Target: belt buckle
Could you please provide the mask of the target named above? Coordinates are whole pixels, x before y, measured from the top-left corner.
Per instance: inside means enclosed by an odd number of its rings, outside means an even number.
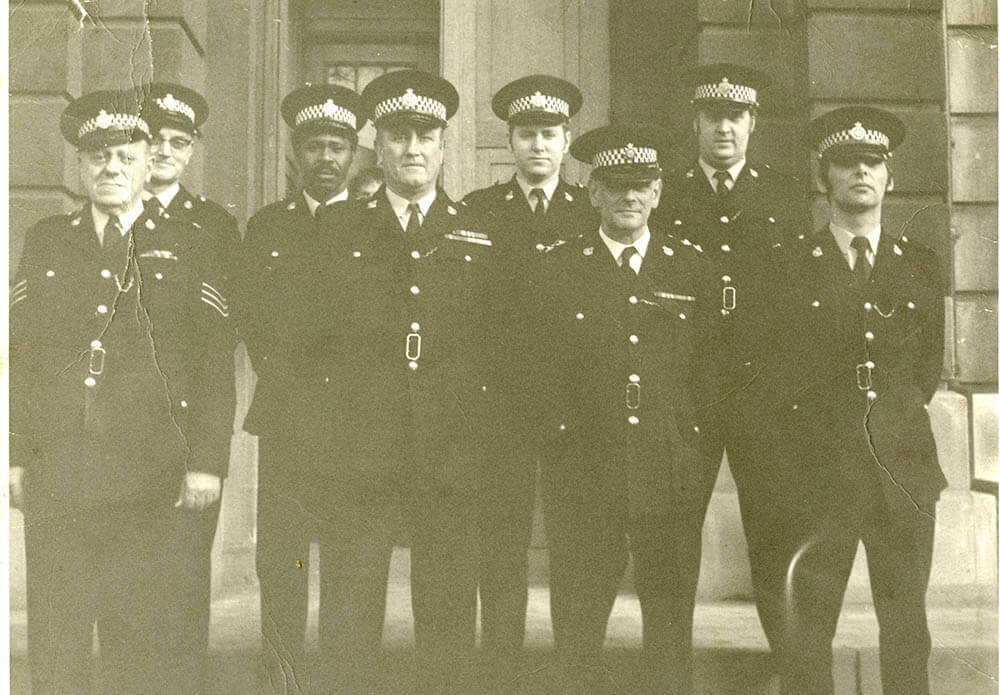
[[[640,403],[641,384],[631,382],[626,384],[626,407],[630,410],[635,410],[639,408]]]
[[[421,336],[417,333],[409,333],[406,337],[405,354],[406,358],[411,361],[415,361],[419,359],[421,354]]]
[[[872,388],[872,369],[867,363],[860,363],[856,365],[856,380],[859,390],[866,391]]]
[[[730,311],[734,310],[736,306],[736,287],[728,285],[723,288],[723,309]]]
[[[90,356],[88,368],[90,375],[102,375],[104,366],[106,352],[104,348],[100,347],[92,347],[90,350]]]

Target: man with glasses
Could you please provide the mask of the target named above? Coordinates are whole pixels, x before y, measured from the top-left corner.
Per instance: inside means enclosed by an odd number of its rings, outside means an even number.
[[[88,201],[79,211],[44,219],[28,231],[11,294],[11,499],[25,514],[29,657],[33,694],[88,692],[92,673],[93,626],[97,623],[106,692],[191,693],[203,686],[194,648],[186,608],[204,599],[202,588],[189,581],[188,552],[202,542],[178,537],[178,515],[195,514],[214,503],[228,464],[235,401],[228,300],[221,291],[218,239],[185,220],[163,217],[143,206],[142,191],[152,166],[149,142],[152,136],[139,90],[87,93],[66,106],[61,122],[62,135],[77,149],[82,191]]]

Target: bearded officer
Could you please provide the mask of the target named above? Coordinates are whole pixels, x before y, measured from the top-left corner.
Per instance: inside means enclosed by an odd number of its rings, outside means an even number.
[[[532,269],[533,300],[529,308],[531,346],[527,352],[534,404],[535,440],[542,458],[543,495],[550,560],[552,621],[557,651],[577,675],[566,692],[601,692],[599,658],[611,609],[631,551],[643,620],[642,671],[633,692],[691,693],[691,625],[700,562],[701,530],[717,463],[703,452],[713,428],[702,406],[720,395],[712,385],[724,365],[715,355],[718,314],[710,299],[710,276],[701,252],[688,237],[651,229],[646,221],[660,199],[659,153],[666,144],[657,132],[634,126],[607,126],[586,133],[571,145],[572,156],[593,167],[588,188],[590,203],[600,211],[600,222],[582,236],[539,249],[540,260]]]
[[[92,631],[96,620],[107,692],[175,692],[195,687],[187,622],[173,610],[174,601],[188,603],[187,563],[177,559],[192,550],[175,532],[177,506],[193,512],[215,504],[228,462],[235,401],[228,303],[221,290],[217,240],[183,219],[163,219],[142,206],[142,190],[151,168],[151,129],[143,114],[142,88],[132,91],[89,93],[67,105],[60,124],[64,137],[77,148],[81,181],[88,203],[75,213],[45,218],[29,230],[11,295],[12,501],[25,511],[29,647],[33,693],[88,692],[91,678]]]
[[[476,527],[485,452],[494,445],[493,361],[499,330],[491,308],[493,243],[465,206],[452,201],[437,183],[445,151],[445,127],[459,105],[458,93],[448,80],[419,71],[402,70],[373,79],[363,93],[366,112],[371,114],[376,128],[375,149],[386,183],[372,198],[350,202],[347,211],[332,222],[330,236],[339,251],[330,273],[337,289],[326,304],[346,312],[347,324],[335,343],[347,360],[339,384],[344,397],[344,472],[353,476],[347,485],[358,499],[368,500],[372,520],[400,512],[409,536],[413,611],[420,675],[414,692],[470,692],[469,668],[476,623]],[[373,551],[385,573],[393,543],[389,533]]]
[[[242,333],[258,377],[254,397],[243,428],[259,437],[257,572],[261,587],[262,628],[272,686],[278,692],[313,688],[319,692],[354,692],[355,679],[377,649],[382,620],[380,610],[370,605],[384,600],[385,580],[364,575],[355,544],[364,544],[365,532],[357,529],[356,500],[347,499],[335,475],[344,455],[333,433],[344,405],[338,401],[330,378],[341,371],[334,339],[342,332],[338,308],[328,304],[317,305],[329,267],[327,228],[317,217],[334,216],[347,197],[347,176],[357,145],[357,130],[365,122],[358,93],[339,86],[315,85],[294,90],[283,100],[280,111],[292,131],[292,146],[302,185],[298,192],[257,212],[248,223],[238,292]],[[320,672],[314,674],[304,662],[309,546],[317,540],[320,553]]]
[[[770,420],[792,434],[775,438],[794,444],[774,484],[787,488],[796,519],[774,543],[795,552],[786,560],[790,611],[781,657],[783,694],[832,694],[832,642],[859,540],[864,543],[879,633],[881,686],[886,695],[928,694],[928,661],[931,647],[925,601],[932,561],[936,501],[947,483],[939,465],[927,408],[940,380],[944,340],[944,299],[937,258],[931,250],[882,226],[883,200],[893,186],[891,153],[903,140],[906,128],[894,114],[870,107],[850,106],[828,112],[808,124],[806,140],[818,156],[818,185],[830,203],[830,225],[813,238],[803,235],[790,259],[782,312],[774,330],[775,346],[785,367],[773,392],[786,394],[779,408],[770,408]]]
[[[514,403],[526,394],[523,365],[524,318],[520,314],[527,265],[537,261],[537,245],[572,237],[597,223],[585,190],[580,185],[567,183],[561,176],[562,159],[569,149],[571,135],[569,119],[578,112],[584,100],[577,87],[564,79],[547,75],[532,75],[511,82],[496,93],[492,100],[493,112],[508,125],[508,142],[517,170],[510,180],[468,193],[464,201],[489,229],[503,260],[507,317],[504,321],[510,327],[508,344],[497,357],[504,362],[504,390],[512,407],[506,408],[511,443],[523,442],[525,408]],[[490,469],[489,487],[480,516],[481,566],[479,580],[483,649],[496,667],[516,668],[515,652],[523,646],[528,589],[527,564],[535,497],[536,463],[528,451],[506,447],[493,453],[501,457]],[[510,676],[497,672],[493,680],[504,680]]]
[[[758,613],[765,632],[773,645],[782,621],[781,556],[772,545],[773,528],[781,522],[768,469],[774,454],[768,429],[756,426],[763,372],[779,368],[767,346],[769,319],[775,305],[774,295],[781,292],[780,266],[786,245],[810,226],[804,190],[797,180],[747,157],[748,146],[756,128],[761,92],[769,86],[771,78],[757,69],[722,62],[693,68],[683,77],[692,94],[692,125],[698,144],[698,159],[690,166],[669,176],[663,189],[667,214],[658,218],[658,223],[697,242],[714,266],[715,289],[710,302],[726,322],[724,338],[738,368],[729,394],[719,405],[725,424],[718,441],[720,463],[723,446],[737,487]]]

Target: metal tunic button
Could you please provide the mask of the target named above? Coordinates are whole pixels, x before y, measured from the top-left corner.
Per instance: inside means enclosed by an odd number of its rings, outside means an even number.
[[[88,377],[84,379],[84,384],[89,387],[92,387],[96,385],[96,380],[92,377]]]
[[[329,383],[330,379],[329,377],[324,377],[324,383]]]
[[[640,379],[639,375],[634,373],[628,376],[628,380],[633,383],[637,383],[641,380]]]
[[[100,272],[101,277],[107,279],[111,277],[111,271],[108,269],[102,269]]]
[[[874,308],[871,302],[865,302],[863,306],[866,311],[870,311]]]
[[[413,250],[410,255],[414,259],[420,259],[421,255],[419,251],[417,250]]]
[[[817,299],[812,302],[812,306],[817,308],[820,307],[820,303]]]
[[[361,253],[360,251],[353,251],[352,253],[352,257],[356,258],[360,258],[362,254]]]
[[[53,277],[55,274],[56,273],[52,270],[48,270],[46,273],[46,276],[49,277]]]
[[[416,295],[420,293],[420,289],[418,286],[414,285],[415,286],[411,286],[410,290],[411,294]]]
[[[631,344],[636,344],[640,341],[639,340],[638,336],[633,334],[634,335],[630,335],[628,339]]]
[[[866,331],[865,334],[865,340],[870,341],[874,340],[874,335],[872,331]]]
[[[721,216],[719,220],[723,223],[728,223],[730,220],[728,216]]]
[[[275,250],[271,252],[271,256],[276,258],[279,257],[279,252]]]
[[[180,404],[182,408],[186,408],[188,405],[186,401],[187,400],[181,400]]]
[[[577,313],[576,315],[576,319],[581,320],[584,318],[584,314],[582,313]]]
[[[91,349],[92,348],[98,348],[102,347],[102,344],[100,340],[92,340],[90,344]]]
[[[464,260],[468,262],[472,260],[471,256],[467,255],[465,257],[464,255]]]
[[[731,251],[731,247],[728,244],[724,244],[720,247],[723,252],[727,252]]]
[[[96,309],[98,313],[102,314],[107,313],[108,309],[106,305],[100,304],[102,305],[98,305]]]
[[[731,276],[727,275],[723,275],[722,277],[722,281],[727,283],[731,282]]]
[[[410,326],[411,330],[415,332],[420,330],[420,324],[416,322],[412,322]]]
[[[638,298],[637,297],[633,295],[628,298],[629,303],[633,304],[637,304],[638,300]]]
[[[639,423],[639,419],[636,415],[632,415],[627,418],[628,423],[634,425],[635,425]]]
[[[160,272],[156,272],[154,275],[155,278],[159,280],[162,280],[163,278],[163,274]]]
[[[908,302],[907,304],[907,308],[912,309],[916,308],[915,307],[915,303],[913,302]]]
[[[874,391],[869,390],[866,395],[869,400],[873,400],[877,398],[877,393]]]
[[[408,362],[408,367],[412,370],[416,370],[418,367],[418,363],[415,361],[412,361],[412,360]]]
[[[561,431],[565,431],[566,429],[566,425],[564,424],[560,424],[557,428]]]
[[[686,314],[682,313],[680,313],[679,312],[678,317],[683,320],[686,319]]]

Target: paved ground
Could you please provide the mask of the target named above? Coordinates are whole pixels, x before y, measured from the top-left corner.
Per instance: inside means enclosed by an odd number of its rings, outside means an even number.
[[[699,604],[696,609],[694,629],[698,686],[701,695],[761,695],[772,692],[766,646],[753,606],[748,603]],[[997,615],[995,604],[987,608],[970,606],[935,605],[930,612],[934,650],[932,669],[936,695],[976,695],[997,692]],[[213,602],[211,644],[214,680],[211,692],[241,694],[271,692],[260,669],[259,608],[256,586],[248,585],[246,589]],[[878,694],[877,628],[872,607],[860,604],[846,606],[836,637],[838,695]],[[404,549],[394,553],[385,629],[386,662],[384,666],[385,694],[401,692],[406,679],[413,637],[408,585],[408,555]],[[527,622],[527,662],[522,670],[523,676],[512,690],[519,695],[545,695],[560,676],[550,661],[552,640],[548,614],[548,590],[544,587],[531,588]],[[608,629],[606,667],[614,674],[628,674],[640,644],[641,626],[638,602],[634,594],[622,594],[616,603]],[[29,693],[24,661],[25,643],[25,613],[15,612],[11,620],[12,693]],[[316,648],[316,594],[314,590],[306,641]],[[627,684],[616,692],[628,693]]]

